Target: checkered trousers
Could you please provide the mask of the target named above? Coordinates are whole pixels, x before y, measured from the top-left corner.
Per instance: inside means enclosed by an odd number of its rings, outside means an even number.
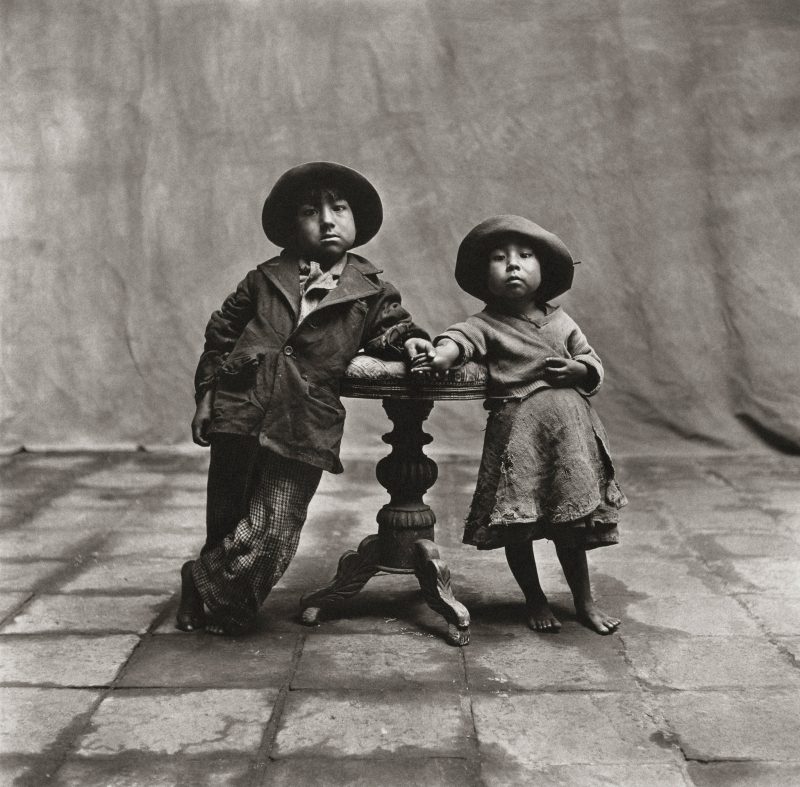
[[[193,577],[197,588],[210,612],[239,626],[246,627],[250,625],[267,595],[280,578],[296,553],[302,528],[306,519],[308,506],[321,480],[321,469],[262,450],[258,454],[251,481],[247,515],[243,517],[232,533],[227,535],[220,543],[204,552],[193,564]]]

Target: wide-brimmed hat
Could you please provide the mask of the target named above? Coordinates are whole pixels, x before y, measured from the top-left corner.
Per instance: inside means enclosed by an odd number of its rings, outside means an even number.
[[[310,162],[294,167],[281,175],[266,198],[262,212],[262,225],[267,238],[277,246],[284,247],[292,245],[295,237],[295,219],[299,200],[308,189],[322,185],[336,187],[347,199],[354,216],[356,231],[354,246],[363,245],[374,237],[382,224],[383,212],[379,195],[367,178],[355,170],[334,162]]]
[[[455,272],[455,278],[460,287],[468,293],[486,302],[493,298],[487,287],[488,254],[499,236],[512,234],[524,237],[530,241],[542,269],[542,283],[537,293],[537,300],[546,301],[566,292],[572,285],[575,264],[569,251],[559,237],[524,217],[513,215],[498,215],[485,220],[472,229],[463,239],[458,250]]]

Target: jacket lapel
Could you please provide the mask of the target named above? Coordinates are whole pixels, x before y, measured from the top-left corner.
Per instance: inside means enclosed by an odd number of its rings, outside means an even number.
[[[298,260],[293,256],[286,254],[263,263],[258,267],[281,293],[292,311],[294,320],[296,323],[299,312],[300,296]]]

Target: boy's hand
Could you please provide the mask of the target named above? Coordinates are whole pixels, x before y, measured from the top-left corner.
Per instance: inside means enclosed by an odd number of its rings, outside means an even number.
[[[195,444],[206,447],[210,444],[207,437],[207,432],[212,419],[212,408],[214,396],[214,389],[207,389],[197,404],[196,411],[191,423],[192,437]]]
[[[429,340],[421,338],[410,338],[404,344],[404,348],[413,372],[420,371],[428,368],[435,355],[435,349],[433,345]]]
[[[545,359],[544,378],[547,383],[554,387],[574,387],[584,382],[588,375],[588,370],[585,364],[571,359],[556,357],[549,357]]]

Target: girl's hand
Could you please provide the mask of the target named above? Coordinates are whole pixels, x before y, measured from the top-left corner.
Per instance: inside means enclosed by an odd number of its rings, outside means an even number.
[[[201,446],[206,447],[210,444],[208,440],[207,434],[212,418],[212,408],[214,397],[214,392],[213,388],[209,388],[205,392],[197,404],[195,414],[191,424],[193,442]]]
[[[585,364],[571,359],[556,357],[549,357],[545,359],[544,376],[544,380],[553,387],[574,387],[584,382],[588,375],[588,370]]]
[[[447,338],[443,338],[433,349],[433,356],[428,364],[416,367],[423,371],[430,371],[435,377],[443,376],[445,372],[456,364],[461,356],[461,348],[454,342]]]

